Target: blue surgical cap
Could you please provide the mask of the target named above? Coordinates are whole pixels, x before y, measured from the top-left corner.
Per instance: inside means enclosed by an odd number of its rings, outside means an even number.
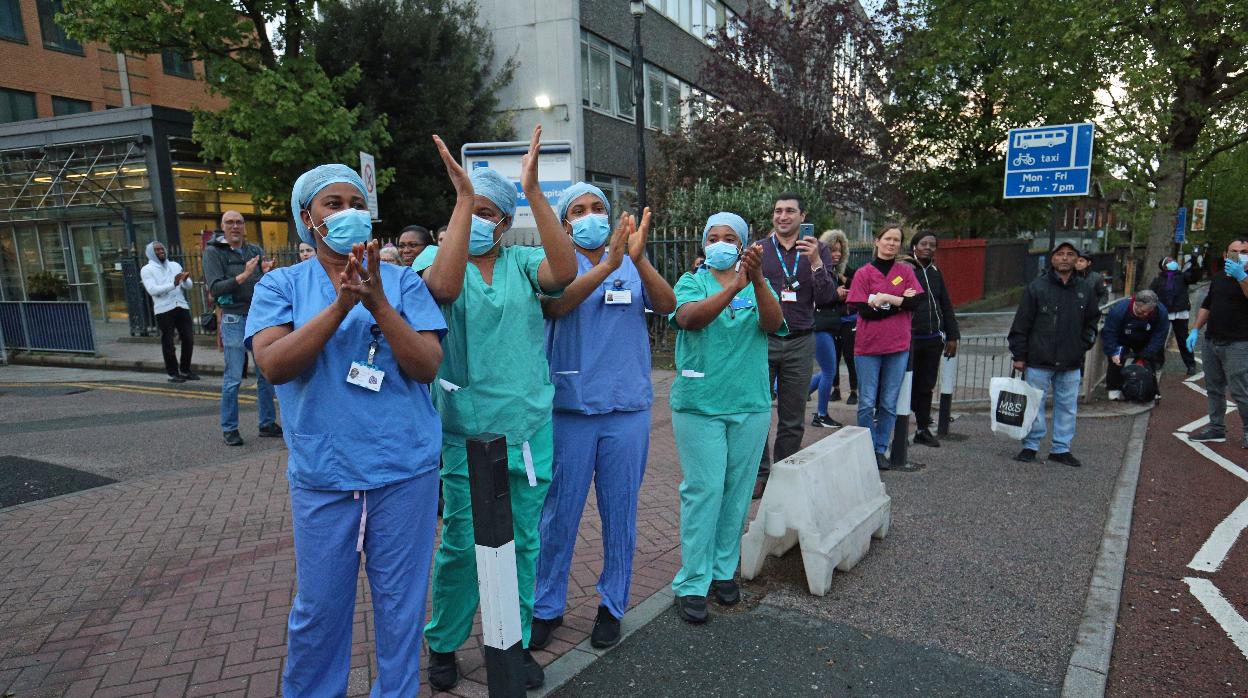
[[[488,168],[479,168],[472,171],[470,177],[475,193],[486,197],[497,206],[503,215],[509,217],[514,215],[517,204],[517,191],[515,185],[495,170]]]
[[[366,187],[361,177],[354,169],[342,164],[324,164],[316,167],[302,174],[296,181],[292,189],[291,202],[292,214],[300,239],[316,248],[316,238],[302,221],[300,211],[309,208],[314,197],[328,185],[336,183],[346,183],[355,186],[363,196],[367,196]]]
[[[610,203],[602,190],[591,184],[582,181],[574,184],[564,190],[558,202],[556,211],[560,222],[566,218],[568,209],[576,199],[586,194],[596,195],[604,204],[609,217],[611,212]]]
[[[744,245],[748,242],[748,226],[745,220],[740,216],[734,213],[728,212],[720,212],[710,216],[707,221],[703,231],[702,242],[703,246],[705,246],[710,229],[717,226],[727,226],[733,229],[737,234],[741,244]]]

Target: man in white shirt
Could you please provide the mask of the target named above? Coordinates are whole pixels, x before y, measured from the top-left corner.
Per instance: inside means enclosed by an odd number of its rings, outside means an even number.
[[[163,356],[170,382],[181,383],[187,380],[199,380],[199,376],[190,371],[193,348],[193,331],[192,320],[184,290],[194,287],[189,272],[183,271],[181,265],[168,259],[164,245],[157,240],[147,244],[145,252],[149,262],[141,270],[140,275],[145,288],[151,296],[158,327],[160,331]],[[176,356],[173,336],[175,329],[181,341],[182,354],[180,365]]]

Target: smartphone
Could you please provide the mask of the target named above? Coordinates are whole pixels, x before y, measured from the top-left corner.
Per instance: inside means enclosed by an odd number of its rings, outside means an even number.
[[[806,237],[814,237],[814,224],[810,223],[803,223],[799,225],[799,239]]]

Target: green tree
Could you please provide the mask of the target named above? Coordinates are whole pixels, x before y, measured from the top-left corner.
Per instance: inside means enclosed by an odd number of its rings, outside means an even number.
[[[452,150],[466,142],[510,140],[513,134],[509,118],[498,113],[496,93],[510,82],[516,65],[509,59],[496,73],[491,69],[495,52],[487,29],[480,24],[474,4],[463,0],[355,0],[347,4],[328,4],[309,34],[318,64],[335,80],[359,74],[361,79],[344,92],[347,104],[362,111],[366,118],[384,118],[394,139],[377,153],[379,163],[394,169],[404,184],[379,195],[383,234],[394,235],[406,224],[417,223],[432,227],[448,220],[455,194],[446,184],[445,169],[430,138],[438,133]]]
[[[342,95],[359,80],[359,71],[347,71],[331,79],[305,52],[307,31],[314,18],[315,0],[164,0],[156,4],[147,0],[63,0],[63,11],[57,19],[75,39],[105,43],[111,50],[147,54],[171,50],[186,58],[203,60],[209,69],[207,89],[228,99],[230,104],[219,112],[195,111],[194,135],[206,158],[219,162],[232,174],[233,184],[251,193],[257,202],[283,207],[296,177],[311,166],[327,162],[358,164],[358,151],[374,152],[389,142],[384,117],[364,118],[359,107],[347,108]],[[378,171],[378,184],[381,189],[394,177],[392,169]],[[277,26],[270,37],[268,26]]]
[[[699,183],[709,188],[730,187],[747,180],[757,181],[771,172],[767,160],[768,138],[765,126],[741,112],[724,109],[711,114],[670,135],[658,135],[659,161],[649,168],[648,176],[650,205],[662,224],[672,224],[672,199]],[[692,225],[687,220],[679,225]]]

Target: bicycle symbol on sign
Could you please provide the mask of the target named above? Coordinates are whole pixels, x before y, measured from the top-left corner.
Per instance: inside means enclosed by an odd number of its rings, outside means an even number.
[[[1030,166],[1034,165],[1036,161],[1034,157],[1027,153],[1018,153],[1012,162],[1013,167]]]

